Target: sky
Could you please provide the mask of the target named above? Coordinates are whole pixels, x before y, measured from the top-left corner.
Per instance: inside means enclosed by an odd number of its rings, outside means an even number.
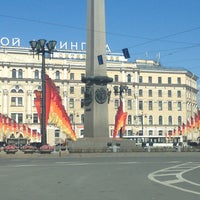
[[[121,49],[128,48],[131,56],[130,61],[134,61],[137,59],[152,59],[160,62],[162,66],[169,67],[184,68],[190,71],[200,77],[200,0],[105,0],[106,20],[106,39],[111,51],[117,53],[121,53]],[[86,42],[86,32],[87,0],[21,0],[10,1],[1,1],[0,12],[0,39],[5,37],[10,39],[15,38],[20,38],[21,46],[29,47],[29,40],[43,38],[49,40],[53,39],[59,41],[79,43]]]

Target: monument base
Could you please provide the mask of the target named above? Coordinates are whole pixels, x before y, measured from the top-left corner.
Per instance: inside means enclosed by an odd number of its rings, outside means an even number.
[[[113,152],[131,152],[135,151],[137,147],[136,146],[134,141],[120,138],[119,139],[107,138],[92,138],[86,137],[88,138],[81,138],[74,142],[75,141],[68,141],[68,151],[71,153],[94,153]]]

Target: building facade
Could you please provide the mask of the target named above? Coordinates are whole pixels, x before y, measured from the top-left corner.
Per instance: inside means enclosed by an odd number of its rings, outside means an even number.
[[[112,138],[115,122],[115,117],[119,104],[119,95],[115,95],[113,87],[123,85],[128,86],[128,90],[123,94],[124,110],[128,113],[126,127],[126,131],[123,137],[130,137],[135,135],[154,136],[165,136],[172,133],[176,129],[196,114],[198,110],[198,101],[197,97],[198,89],[197,82],[198,76],[185,69],[167,68],[152,60],[137,60],[134,62],[128,62],[122,55],[114,54],[109,54],[107,57],[107,75],[113,78],[113,82],[107,86],[111,94],[109,104],[109,134]],[[0,49],[0,113],[8,116],[20,123],[26,123],[33,130],[40,132],[40,124],[34,101],[35,96],[34,91],[41,90],[41,58],[36,55],[33,56],[30,48],[1,46]],[[85,75],[85,52],[81,51],[65,51],[57,50],[54,54],[52,59],[46,57],[46,72],[56,85],[62,98],[63,104],[71,120],[72,125],[78,138],[84,137],[84,97],[85,85],[81,82],[81,78]],[[48,143],[53,144],[66,137],[52,124],[48,124],[47,129],[47,139]],[[197,131],[196,135],[188,135],[190,139],[199,135]],[[4,137],[0,134],[0,141]]]

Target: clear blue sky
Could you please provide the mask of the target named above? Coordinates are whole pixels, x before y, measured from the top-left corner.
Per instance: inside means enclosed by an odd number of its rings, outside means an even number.
[[[105,0],[106,4],[106,34],[107,40],[112,52],[121,52],[121,48],[128,47],[131,55],[131,61],[138,59],[157,59],[160,52],[160,61],[163,66],[174,67],[181,67],[186,68],[200,77],[200,0]],[[21,38],[21,46],[29,46],[29,40],[36,39],[44,38],[48,40],[53,39],[58,41],[79,42],[86,42],[86,16],[87,0],[20,0],[10,1],[1,1],[0,12],[0,38],[5,37],[11,38],[16,37]]]

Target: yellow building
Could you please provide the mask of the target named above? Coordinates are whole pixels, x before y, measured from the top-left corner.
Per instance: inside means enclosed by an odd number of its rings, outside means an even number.
[[[194,116],[198,109],[197,104],[197,81],[198,77],[194,74],[184,69],[167,68],[152,60],[137,60],[134,62],[128,62],[122,55],[114,54],[107,55],[107,70],[108,76],[113,78],[113,82],[107,86],[111,93],[109,105],[109,135],[112,137],[115,121],[115,117],[119,104],[119,94],[115,95],[113,87],[123,85],[128,86],[128,90],[123,94],[124,110],[128,112],[126,130],[124,137],[131,137],[135,135],[146,136],[163,136],[170,135],[178,127]],[[20,123],[27,123],[31,129],[40,132],[40,125],[34,102],[35,95],[34,90],[41,90],[41,57],[33,56],[30,48],[0,46],[0,60],[1,64],[0,73],[0,113],[8,116]],[[46,72],[55,83],[61,95],[63,104],[71,120],[72,125],[78,138],[83,137],[84,123],[84,85],[81,81],[81,77],[85,75],[85,52],[81,51],[71,51],[57,50],[54,54],[52,59],[46,58]],[[52,124],[48,124],[47,129],[47,140],[49,144],[54,144],[60,140],[65,138],[65,135],[59,133],[59,129]],[[197,138],[199,133],[195,132],[187,135],[189,139]],[[4,140],[1,133],[0,141]]]

